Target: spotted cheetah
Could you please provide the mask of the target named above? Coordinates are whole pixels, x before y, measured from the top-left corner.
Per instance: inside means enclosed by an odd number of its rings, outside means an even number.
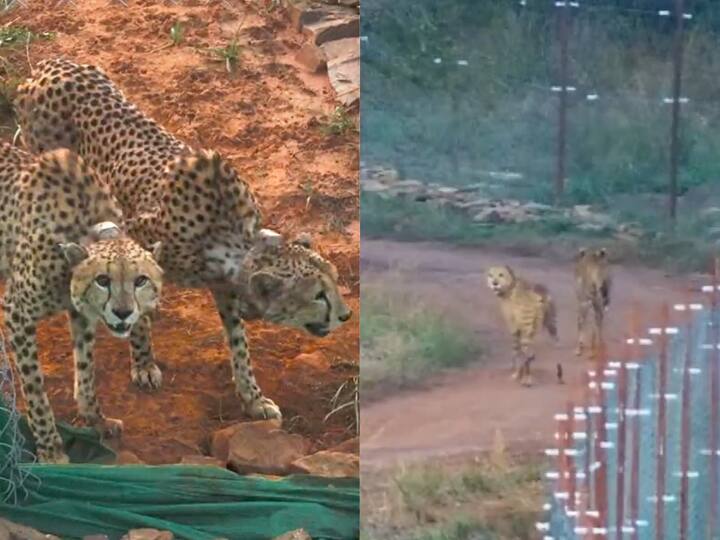
[[[254,418],[281,418],[280,408],[261,392],[251,367],[243,320],[264,320],[302,329],[316,336],[324,336],[351,318],[351,312],[340,294],[336,267],[317,253],[306,236],[292,241],[273,231],[262,229],[260,210],[248,185],[239,178],[235,170],[215,151],[193,149],[169,133],[130,102],[100,68],[63,59],[40,61],[34,74],[18,88],[15,109],[25,143],[33,153],[64,146],[77,151],[107,181],[127,217],[129,235],[145,246],[161,240],[163,248],[160,262],[167,280],[186,287],[209,288],[213,294],[231,351],[231,366],[237,394],[242,398],[247,414]],[[142,321],[134,327],[131,338],[132,380],[142,388],[157,389],[163,380],[152,353],[149,322]]]
[[[532,284],[516,276],[515,272],[508,266],[494,266],[487,270],[487,284],[500,300],[501,311],[512,336],[514,357],[513,378],[518,379],[525,386],[530,386],[532,381],[529,367],[535,356],[531,346],[540,327],[544,327],[553,339],[557,341],[557,329],[555,305],[546,287],[539,284]],[[558,363],[556,367],[558,382],[563,382],[562,366]],[[520,362],[519,368],[517,364],[518,358]]]
[[[575,260],[575,272],[576,292],[578,303],[578,337],[576,355],[581,356],[585,349],[586,340],[589,326],[591,359],[596,357],[603,342],[603,319],[610,302],[611,278],[607,253],[604,248],[594,250],[583,248],[578,251]]]
[[[132,240],[122,235],[117,223],[122,223],[122,215],[107,187],[97,180],[81,158],[66,149],[49,151],[35,157],[5,143],[0,148],[0,276],[5,282],[4,314],[27,408],[29,423],[36,442],[38,458],[41,462],[64,463],[68,461],[55,425],[53,412],[43,387],[43,376],[37,353],[37,326],[40,320],[58,312],[68,311],[73,342],[75,371],[74,395],[81,418],[107,435],[117,435],[121,429],[122,422],[103,416],[96,395],[92,352],[97,322],[103,321],[113,335],[125,338],[130,336],[132,326],[152,313],[156,307],[162,286],[162,271],[151,255]]]

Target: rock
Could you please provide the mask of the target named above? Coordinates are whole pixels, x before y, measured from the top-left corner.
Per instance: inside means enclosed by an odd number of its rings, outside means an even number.
[[[128,532],[121,540],[174,540],[174,535],[170,532],[147,528],[135,529]]]
[[[316,73],[322,71],[326,66],[326,58],[324,52],[319,47],[312,43],[305,43],[298,51],[295,56],[295,60],[302,65],[305,69],[311,73]]]
[[[386,191],[390,189],[389,186],[381,182],[374,180],[368,180],[361,183],[361,188],[363,191],[374,192]]]
[[[346,6],[330,5],[322,3],[303,0],[285,0],[287,12],[290,18],[291,24],[298,32],[302,31],[305,26],[318,22],[325,18],[334,18],[355,17],[359,16],[357,10]]]
[[[329,451],[334,452],[339,452],[359,454],[360,449],[359,442],[359,437],[355,437],[343,442],[336,446],[329,449]]]
[[[215,466],[225,468],[227,463],[223,461],[212,456],[198,455],[191,455],[189,456],[182,456],[180,463],[188,465],[209,466]]]
[[[103,534],[96,534],[94,535],[84,536],[82,540],[109,540],[109,537]]]
[[[295,472],[327,477],[357,477],[359,474],[359,457],[354,454],[328,451],[321,451],[314,454],[302,458],[292,463],[291,470]]]
[[[305,455],[309,446],[309,442],[301,436],[287,433],[281,430],[281,420],[274,419],[265,421],[248,422],[234,425],[214,433],[212,438],[211,447],[212,454],[215,458],[227,462],[229,468],[241,474],[256,473],[275,475],[287,474],[291,463]]]
[[[295,357],[292,361],[293,364],[297,363],[301,363],[313,368],[323,371],[330,369],[332,364],[328,357],[320,351],[315,351],[311,353],[303,353]]]
[[[329,79],[339,101],[346,106],[350,106],[359,100],[360,86],[360,45],[359,36],[354,38],[340,39],[323,44],[321,48],[327,60],[327,67]]]
[[[117,455],[116,464],[120,465],[139,464],[145,464],[137,455],[130,451],[126,450],[121,450]]]
[[[309,534],[303,529],[298,529],[274,538],[273,540],[312,540]]]
[[[312,40],[316,45],[321,45],[327,42],[352,37],[358,38],[358,50],[359,48],[359,17],[354,10],[338,6],[334,7],[325,6],[317,10],[311,9],[304,11],[300,18],[300,24],[302,33]]]
[[[17,524],[4,519],[0,517],[0,540],[61,540],[56,536],[42,533],[36,530],[26,526]]]

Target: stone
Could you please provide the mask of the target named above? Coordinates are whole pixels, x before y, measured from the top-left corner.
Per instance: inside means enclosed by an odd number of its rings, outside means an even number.
[[[296,529],[298,530],[291,531],[279,536],[274,538],[273,540],[312,540],[311,536],[303,529]]]
[[[174,535],[168,531],[164,531],[148,528],[138,529],[131,530],[120,540],[174,540]]]
[[[318,73],[326,68],[326,58],[324,52],[317,45],[307,42],[298,51],[295,56],[295,60],[310,73]]]
[[[93,534],[95,535],[84,536],[82,540],[110,540],[108,536],[103,534]]]
[[[295,357],[292,361],[293,365],[299,363],[304,364],[308,367],[311,367],[323,371],[331,369],[332,363],[327,355],[324,354],[320,351],[315,351],[311,353],[303,353]]]
[[[321,451],[314,454],[299,459],[292,463],[291,470],[295,472],[327,477],[357,477],[359,474],[359,457],[355,454],[327,451]]]
[[[369,192],[375,192],[386,191],[390,189],[389,186],[381,182],[374,180],[368,180],[361,183],[361,190]]]
[[[126,450],[121,450],[123,451],[118,452],[116,461],[116,465],[144,464],[144,463],[137,455],[130,451]]]
[[[0,540],[61,540],[56,536],[42,533],[36,530],[26,526],[17,524],[4,519],[0,517]]]
[[[212,456],[198,455],[191,455],[189,456],[182,456],[180,463],[186,465],[209,466],[215,466],[225,468],[227,463],[222,460]]]
[[[272,475],[281,475],[288,474],[292,463],[306,454],[309,448],[309,442],[300,435],[290,434],[281,430],[281,420],[274,420],[259,421],[237,424],[214,433],[211,442],[211,451],[213,456],[228,463],[229,468],[241,474],[257,473]]]
[[[359,437],[354,437],[343,442],[334,447],[330,448],[329,451],[334,452],[339,452],[359,454],[360,449],[359,442]]]
[[[298,18],[298,22],[295,26],[300,30],[317,45],[336,40],[353,37],[359,38],[359,17],[356,10],[340,6],[324,6],[320,7],[312,7],[304,9]]]
[[[321,48],[327,60],[328,77],[339,101],[348,108],[359,100],[360,90],[360,44],[358,36],[353,38],[339,39],[323,44]]]

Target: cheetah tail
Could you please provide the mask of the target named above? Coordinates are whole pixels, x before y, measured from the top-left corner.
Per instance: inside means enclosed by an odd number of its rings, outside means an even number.
[[[546,301],[545,309],[544,313],[543,324],[546,329],[552,338],[557,341],[558,340],[557,325],[557,316],[555,303],[553,301],[549,296]]]

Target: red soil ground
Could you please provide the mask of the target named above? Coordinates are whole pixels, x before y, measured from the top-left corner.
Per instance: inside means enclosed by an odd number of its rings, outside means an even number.
[[[28,50],[31,63],[58,55],[102,66],[132,101],[172,132],[192,145],[219,150],[254,188],[269,227],[291,234],[303,231],[313,232],[318,248],[339,267],[342,287],[351,309],[359,311],[358,131],[329,136],[321,127],[336,105],[326,75],[307,75],[292,59],[304,38],[292,29],[281,11],[270,2],[205,0],[171,1],[130,0],[128,6],[107,0],[86,0],[74,2],[32,2],[0,18],[0,25],[24,25],[36,33],[54,32],[53,39],[32,41]],[[164,372],[164,388],[152,394],[137,390],[130,382],[128,345],[102,331],[96,351],[100,399],[107,415],[124,420],[125,429],[119,449],[131,450],[148,463],[175,463],[184,455],[200,453],[211,431],[245,419],[233,387],[224,336],[210,296],[202,290],[184,290],[168,286],[154,329],[154,350]],[[323,340],[296,331],[262,324],[249,324],[250,343],[257,376],[263,390],[283,408],[285,429],[307,436],[319,450],[351,438],[351,412],[322,421],[331,408],[329,401],[342,383],[358,373],[358,317]],[[74,418],[71,348],[64,315],[42,324],[39,339],[47,389],[57,417],[68,422]],[[241,46],[238,66],[232,74],[207,51],[226,46],[235,36]],[[27,74],[25,47],[0,48],[0,55]],[[176,20],[183,23],[186,39],[177,46],[170,46],[169,31]],[[8,139],[10,126],[2,134]]]

